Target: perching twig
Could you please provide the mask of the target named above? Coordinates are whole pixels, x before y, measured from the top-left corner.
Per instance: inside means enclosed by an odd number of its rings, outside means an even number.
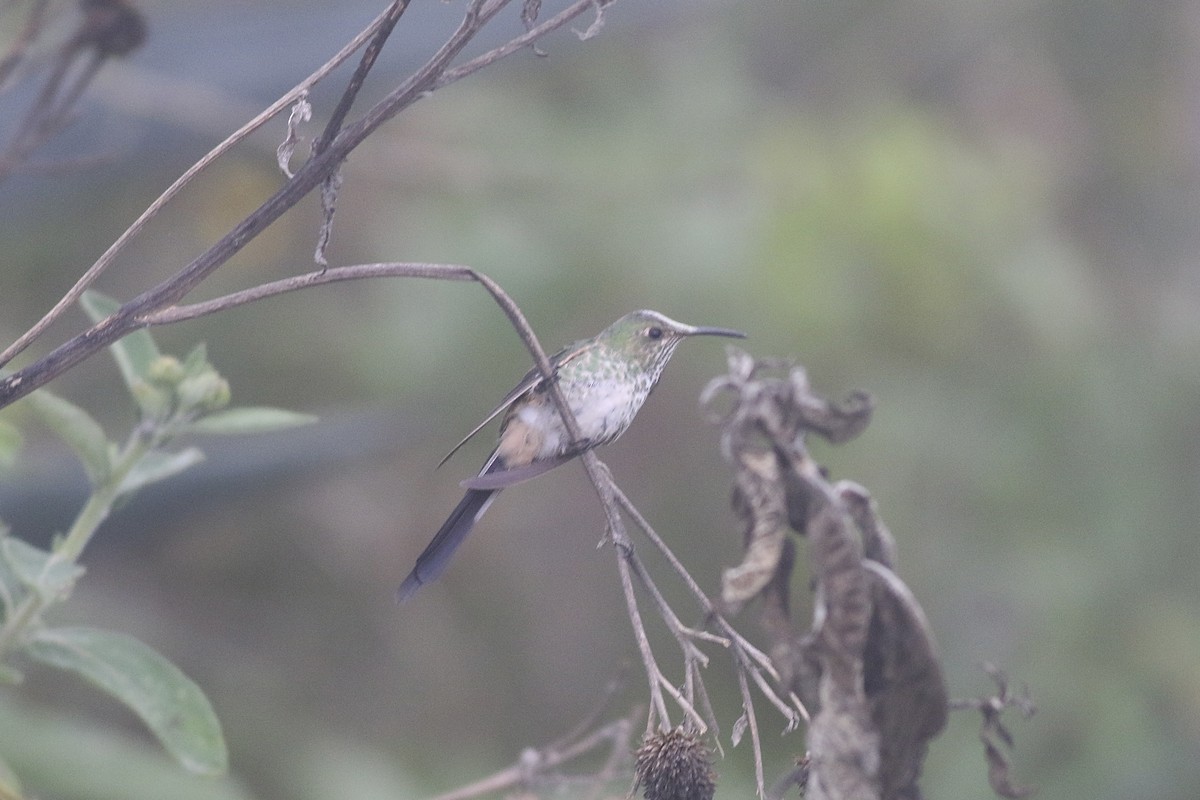
[[[336,282],[384,277],[423,278],[443,280],[476,281],[483,283],[487,278],[469,267],[459,265],[399,262],[387,262],[345,266],[311,272],[271,282],[198,303],[170,307],[145,313],[136,318],[139,327],[168,325],[218,313],[243,305],[298,290]]]
[[[671,728],[664,693],[670,696],[700,730],[705,728],[703,717],[666,676],[658,666],[645,631],[632,583],[632,571],[628,558],[632,550],[614,498],[617,490],[608,469],[592,450],[582,453],[580,459],[599,496],[607,521],[607,538],[612,541],[618,556],[617,564],[627,608],[638,649],[648,681],[650,697],[647,731],[657,728],[665,732]],[[471,270],[465,278],[479,281],[502,308],[532,356],[538,369],[546,380],[546,386],[570,436],[577,441],[581,438],[579,426],[554,376],[553,368],[531,327],[518,306],[497,284],[485,275]]]

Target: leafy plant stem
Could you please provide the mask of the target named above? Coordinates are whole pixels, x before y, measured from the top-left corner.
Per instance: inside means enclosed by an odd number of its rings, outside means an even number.
[[[154,447],[158,437],[135,429],[126,445],[117,456],[106,480],[100,485],[95,487],[67,533],[54,548],[43,573],[48,573],[55,565],[75,563],[95,532],[107,517],[120,494],[122,483],[141,458]],[[21,635],[46,607],[59,598],[58,593],[35,589],[24,597],[0,629],[0,663],[10,650],[21,640]]]
[[[148,452],[157,444],[160,437],[136,427],[125,446],[116,458],[107,480],[101,485],[96,487],[76,518],[67,534],[54,548],[50,564],[67,562],[72,563],[77,560],[95,532],[107,517],[120,494],[121,487],[129,473]]]
[[[35,616],[40,612],[44,605],[37,593],[29,593],[16,608],[0,630],[0,662],[5,659],[8,652],[18,640],[18,636]]]

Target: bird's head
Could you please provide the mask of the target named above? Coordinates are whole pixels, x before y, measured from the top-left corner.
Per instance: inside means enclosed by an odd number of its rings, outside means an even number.
[[[678,345],[687,337],[705,335],[745,338],[746,334],[735,330],[716,327],[690,325],[673,320],[658,312],[650,310],[639,310],[623,316],[603,331],[597,338],[611,349],[638,363],[656,379]]]

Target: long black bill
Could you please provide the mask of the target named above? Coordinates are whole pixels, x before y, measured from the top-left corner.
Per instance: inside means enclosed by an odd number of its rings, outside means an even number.
[[[689,336],[702,335],[721,336],[740,339],[747,338],[747,334],[743,332],[731,329],[708,326],[693,326],[684,329],[684,333]]]

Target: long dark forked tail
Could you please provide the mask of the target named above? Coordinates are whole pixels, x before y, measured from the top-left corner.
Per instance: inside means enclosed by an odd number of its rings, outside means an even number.
[[[418,558],[414,567],[396,592],[397,602],[403,602],[410,598],[421,586],[434,580],[443,573],[457,548],[465,541],[477,520],[481,517],[501,489],[469,489]],[[484,475],[500,468],[499,461],[493,454],[480,474]]]

